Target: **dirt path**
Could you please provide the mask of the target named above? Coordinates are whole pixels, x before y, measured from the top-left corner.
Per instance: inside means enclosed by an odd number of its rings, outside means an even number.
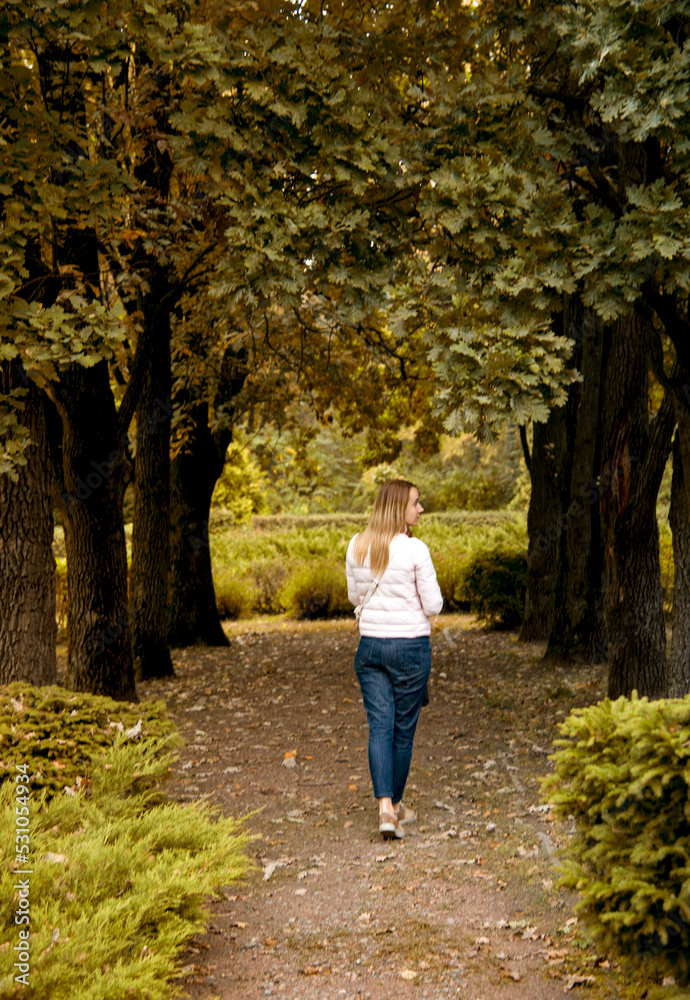
[[[567,893],[553,887],[552,854],[569,834],[540,804],[538,780],[546,771],[556,723],[573,707],[602,697],[602,668],[546,668],[540,661],[542,646],[517,644],[515,634],[484,633],[460,615],[437,620],[429,706],[421,713],[406,800],[420,815],[402,842],[381,841],[367,766],[367,725],[352,664],[357,638],[349,623],[269,626],[251,622],[232,626],[230,649],[179,651],[174,662],[178,677],[140,687],[142,696],[164,697],[187,739],[171,794],[182,802],[205,795],[233,816],[252,812],[247,824],[258,836],[253,846],[258,870],[250,879],[226,889],[225,899],[212,905],[212,928],[186,953],[184,987],[195,1000],[255,1000],[276,997],[316,1000],[461,997],[476,1000],[551,1000],[564,994],[602,999],[620,997],[620,976],[582,942]]]

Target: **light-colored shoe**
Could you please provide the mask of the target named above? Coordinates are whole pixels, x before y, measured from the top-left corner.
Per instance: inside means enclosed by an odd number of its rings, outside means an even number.
[[[384,839],[404,839],[405,833],[397,819],[393,814],[385,812],[381,812],[379,816],[379,831]]]
[[[397,812],[397,819],[400,824],[406,824],[413,823],[417,818],[416,812],[412,809],[407,807],[401,802],[398,807]]]

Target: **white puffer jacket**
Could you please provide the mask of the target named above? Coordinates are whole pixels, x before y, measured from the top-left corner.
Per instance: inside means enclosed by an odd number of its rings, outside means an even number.
[[[393,538],[390,547],[390,560],[378,586],[362,611],[359,624],[360,635],[383,638],[413,638],[431,634],[429,616],[438,614],[444,605],[428,546],[420,540],[401,533]],[[356,534],[349,544],[346,557],[346,568],[349,599],[355,606],[359,605],[366,595],[373,578],[367,561],[364,566],[359,566],[354,559],[353,546]]]

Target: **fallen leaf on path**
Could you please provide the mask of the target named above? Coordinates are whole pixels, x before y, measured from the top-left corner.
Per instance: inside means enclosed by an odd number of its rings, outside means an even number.
[[[263,862],[265,867],[264,868],[263,880],[266,881],[272,876],[276,869],[284,867],[294,862],[295,858],[281,858],[273,861]]]
[[[298,872],[297,878],[301,880],[302,879],[309,876],[319,875],[321,874],[321,870],[317,868],[311,868]]]
[[[569,977],[568,981],[564,987],[564,992],[570,991],[577,986],[592,986],[595,982],[595,976],[588,976],[574,975]]]

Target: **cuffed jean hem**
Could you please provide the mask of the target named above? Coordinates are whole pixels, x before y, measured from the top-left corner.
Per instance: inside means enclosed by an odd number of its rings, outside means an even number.
[[[431,644],[428,636],[413,638],[379,638],[362,636],[360,640],[354,663],[361,689],[369,724],[369,763],[375,798],[390,797],[395,803],[401,800],[409,772],[414,736],[431,668]]]

